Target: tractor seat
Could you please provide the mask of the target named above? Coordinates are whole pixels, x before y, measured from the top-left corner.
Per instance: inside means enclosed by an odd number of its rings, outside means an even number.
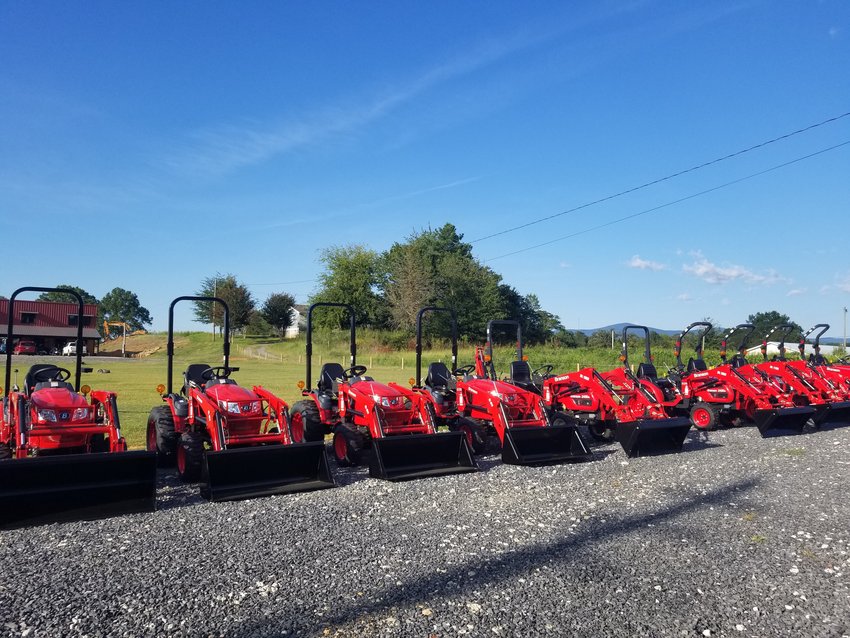
[[[187,367],[184,373],[185,384],[180,392],[185,394],[190,383],[194,383],[199,388],[203,389],[207,382],[202,377],[202,373],[210,367],[208,364],[192,364]]]
[[[828,361],[823,355],[819,354],[815,355],[814,354],[809,356],[809,362],[816,366],[828,365]]]
[[[655,366],[651,363],[646,362],[642,362],[638,367],[636,377],[641,378],[648,379],[653,381],[657,381],[657,372]]]
[[[707,365],[702,358],[694,359],[695,358],[690,358],[687,365],[687,372],[707,371]]]
[[[740,354],[736,354],[730,359],[730,364],[732,368],[738,368],[747,365],[747,361],[745,357],[741,356]]]
[[[450,386],[452,378],[446,365],[441,362],[434,362],[429,364],[427,373],[424,384],[431,388],[439,388],[446,389]]]
[[[317,390],[321,392],[328,392],[336,394],[338,390],[338,379],[344,378],[344,370],[341,364],[337,363],[327,363],[322,366],[319,379],[317,385]]]
[[[532,379],[530,367],[527,361],[521,360],[517,361],[512,361],[510,365],[510,376],[508,380],[510,383],[526,390],[539,393],[540,391]]]

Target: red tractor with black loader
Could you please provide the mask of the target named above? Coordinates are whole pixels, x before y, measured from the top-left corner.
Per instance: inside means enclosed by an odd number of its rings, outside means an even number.
[[[304,442],[303,433],[290,422],[288,404],[261,386],[241,387],[230,376],[239,369],[229,365],[230,347],[229,307],[218,297],[182,296],[172,301],[170,305],[167,350],[167,385],[157,387],[165,404],[151,409],[147,427],[147,447],[156,452],[162,465],[176,463],[178,475],[185,482],[201,482],[201,495],[212,501],[224,501],[329,488],[335,486],[323,443]],[[183,385],[178,394],[173,388],[174,331],[173,326],[174,306],[183,300],[221,305],[223,310],[223,365],[191,364],[185,369]]]
[[[619,359],[624,365],[604,373],[590,367],[566,374],[548,376],[543,383],[543,398],[553,414],[564,415],[586,425],[593,438],[605,442],[617,440],[628,457],[647,456],[681,451],[691,426],[690,419],[680,416],[671,416],[670,412],[677,403],[676,393],[669,388],[667,393],[653,380],[657,378],[648,347],[648,329],[646,360],[639,368],[640,379],[629,367],[627,343],[628,329],[644,328],[640,326],[628,326],[623,335],[623,351]]]
[[[129,451],[121,434],[116,394],[112,392],[81,386],[81,373],[92,371],[82,367],[82,331],[84,323],[84,303],[79,294],[72,290],[24,286],[10,296],[8,307],[7,343],[12,343],[16,298],[23,292],[60,292],[74,296],[78,304],[75,372],[50,364],[34,364],[25,375],[23,388],[11,387],[11,348],[7,349],[3,406],[0,422],[0,527],[5,529],[40,523],[73,520],[87,520],[123,514],[154,511],[155,507],[156,458],[148,452]]]
[[[493,359],[493,328],[499,325],[517,329],[516,360],[511,365],[512,375],[528,363],[522,353],[522,337],[520,324],[512,320],[493,320],[488,322],[486,351],[480,347],[476,348],[475,363],[453,371],[458,377],[455,388],[458,418],[451,426],[465,434],[477,453],[483,452],[489,438],[497,438],[500,444],[502,462],[517,465],[539,465],[592,460],[593,456],[573,420],[562,417],[551,419],[540,395],[536,392],[507,381],[498,379]]]
[[[307,314],[306,357],[306,382],[299,382],[304,399],[292,405],[291,418],[293,423],[300,423],[307,438],[313,440],[324,439],[325,434],[333,434],[333,454],[340,465],[359,465],[368,459],[370,477],[390,480],[402,480],[478,471],[465,436],[458,432],[437,432],[437,418],[431,403],[426,397],[391,384],[383,384],[366,375],[367,367],[356,364],[355,310],[348,304],[320,302],[310,306]],[[340,363],[323,363],[315,390],[305,384],[311,380],[313,313],[319,307],[339,308],[348,312],[350,331],[350,365],[345,370]]]
[[[720,355],[722,363],[709,371],[711,376],[728,385],[734,392],[733,417],[737,423],[748,422],[754,423],[763,437],[800,434],[805,426],[815,415],[815,409],[807,405],[800,405],[799,399],[769,375],[747,361],[746,356],[746,346],[749,338],[755,330],[755,326],[748,323],[736,325],[722,338]],[[743,333],[735,355],[727,360],[728,345],[730,337],[737,332]]]
[[[813,419],[815,426],[819,427],[826,423],[846,425],[850,422],[850,403],[846,392],[840,390],[815,368],[810,367],[806,361],[788,361],[785,356],[785,340],[798,327],[790,324],[782,324],[775,327],[764,337],[761,349],[764,361],[756,366],[775,379],[780,384],[784,384],[799,397],[798,404],[811,406],[817,410]],[[780,334],[778,348],[779,354],[768,360],[768,341],[776,333]]]
[[[831,364],[820,352],[820,338],[829,328],[829,324],[817,324],[802,335],[798,348],[800,355],[800,361],[792,361],[788,362],[803,374],[817,375],[829,388],[836,401],[850,400],[850,366],[846,357]],[[815,331],[813,347],[814,352],[806,359],[806,339]]]

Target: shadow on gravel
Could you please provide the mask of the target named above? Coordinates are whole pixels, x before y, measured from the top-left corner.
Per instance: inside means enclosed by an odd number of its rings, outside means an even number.
[[[467,563],[428,577],[417,576],[382,592],[379,600],[371,603],[349,604],[340,603],[333,612],[323,617],[316,628],[297,627],[297,635],[327,636],[325,629],[351,622],[363,617],[387,611],[392,608],[417,603],[435,596],[453,595],[465,591],[474,591],[485,586],[503,581],[514,580],[534,567],[548,563],[554,557],[560,557],[567,569],[573,557],[588,545],[666,521],[673,522],[677,518],[703,506],[717,506],[727,503],[730,493],[751,491],[760,481],[750,478],[692,498],[678,505],[649,513],[627,517],[588,527],[584,532],[553,543],[509,551],[497,557],[481,560],[472,573]],[[284,606],[277,617],[260,622],[254,621],[243,624],[234,635],[277,635],[275,627],[292,626],[294,614]]]

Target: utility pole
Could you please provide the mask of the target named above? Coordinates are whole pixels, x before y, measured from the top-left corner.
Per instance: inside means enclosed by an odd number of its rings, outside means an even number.
[[[844,314],[844,318],[843,343],[843,347],[845,351],[846,356],[847,340],[847,309],[846,305],[843,309]]]
[[[211,306],[211,314],[212,332],[212,336],[213,342],[215,339],[215,322],[214,318],[215,312],[215,303],[211,303],[210,308]],[[217,277],[214,280],[214,292],[213,296],[216,297],[217,295]]]

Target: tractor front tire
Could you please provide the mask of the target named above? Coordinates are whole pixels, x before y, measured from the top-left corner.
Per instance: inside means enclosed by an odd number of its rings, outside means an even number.
[[[291,409],[290,414],[291,427],[293,438],[297,441],[299,429],[303,434],[303,442],[319,442],[324,440],[325,432],[325,428],[321,421],[318,408],[313,400],[303,400],[295,403]]]
[[[690,419],[694,427],[702,431],[711,431],[717,428],[719,420],[719,410],[716,406],[709,403],[702,402],[698,402],[690,409]]]
[[[484,428],[478,423],[465,417],[457,418],[454,429],[462,433],[466,438],[469,446],[473,454],[478,455],[485,453],[487,445],[487,434]]]
[[[614,441],[615,437],[615,433],[613,429],[605,426],[604,424],[592,423],[588,425],[588,430],[591,437],[597,441],[607,443]]]
[[[89,449],[91,453],[105,453],[110,451],[109,443],[103,434],[93,434],[89,441]]]
[[[7,444],[0,444],[0,461],[12,459],[12,452],[11,447]]]
[[[362,460],[365,442],[364,436],[352,428],[340,423],[335,429],[333,437],[333,442],[334,456],[337,462],[341,466],[355,466],[360,464]]]
[[[184,432],[181,436],[176,452],[176,462],[178,474],[183,482],[188,483],[196,482],[200,480],[201,475],[204,451],[204,437],[200,433],[192,432]]]
[[[175,431],[174,422],[170,407],[163,404],[152,409],[148,419],[146,441],[146,449],[157,453],[157,464],[161,467],[173,466],[175,462],[179,438]]]

